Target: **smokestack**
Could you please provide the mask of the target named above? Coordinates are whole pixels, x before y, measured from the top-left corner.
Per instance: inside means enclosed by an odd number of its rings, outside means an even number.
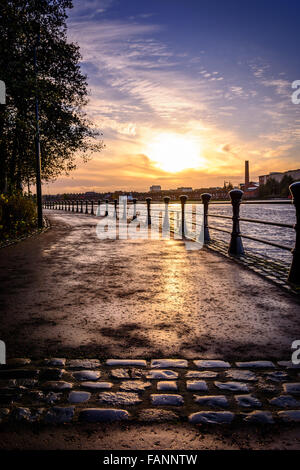
[[[245,185],[247,186],[249,183],[249,161],[245,161]]]

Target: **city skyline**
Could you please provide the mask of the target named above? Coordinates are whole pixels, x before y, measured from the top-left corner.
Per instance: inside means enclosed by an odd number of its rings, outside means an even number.
[[[145,2],[109,0],[75,1],[68,20],[68,38],[80,45],[83,58],[81,68],[89,76],[90,100],[87,110],[88,115],[102,132],[106,149],[66,177],[62,176],[54,183],[44,184],[44,193],[97,191],[109,189],[143,190],[154,184],[170,187],[190,186],[195,187],[221,186],[225,178],[236,185],[243,181],[243,161],[249,159],[251,167],[251,180],[258,180],[258,176],[271,172],[298,168],[300,106],[292,103],[292,82],[298,79],[299,59],[297,52],[297,16],[300,6],[292,0],[287,6],[280,1],[252,2],[246,6],[232,0],[223,5],[218,2],[188,2],[184,5],[178,1]]]

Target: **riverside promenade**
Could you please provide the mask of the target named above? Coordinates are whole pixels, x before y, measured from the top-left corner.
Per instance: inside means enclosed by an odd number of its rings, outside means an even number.
[[[300,307],[298,298],[281,290],[277,286],[231,260],[207,249],[188,251],[181,240],[99,240],[96,235],[97,218],[90,215],[44,210],[52,226],[46,232],[1,250],[1,304],[2,308],[1,339],[6,343],[8,365],[0,367],[2,422],[59,424],[70,423],[92,426],[97,422],[108,421],[134,422],[139,427],[149,423],[154,426],[143,432],[152,440],[151,433],[160,433],[158,448],[182,448],[181,433],[186,433],[186,448],[197,448],[197,432],[186,426],[217,424],[235,426],[263,425],[278,426],[300,422],[300,388],[299,369],[290,365],[292,341],[300,339],[299,313]],[[147,448],[136,429],[127,430],[127,442],[124,433],[115,446]],[[207,438],[203,448],[219,448],[214,438]],[[298,431],[286,429],[283,434],[292,433],[296,449],[299,443]],[[227,435],[225,447],[236,447]],[[103,433],[103,449],[111,446]],[[169,434],[165,421],[174,423]],[[245,443],[245,435],[236,448]],[[259,444],[248,442],[251,449]],[[93,441],[89,448],[100,444]],[[173,435],[173,445],[168,441]],[[25,444],[30,448],[30,438]]]

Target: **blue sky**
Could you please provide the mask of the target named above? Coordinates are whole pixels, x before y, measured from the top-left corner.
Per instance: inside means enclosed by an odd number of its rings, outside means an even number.
[[[87,74],[90,91],[89,115],[103,133],[106,149],[86,164],[81,164],[71,177],[62,177],[49,187],[50,192],[117,189],[146,189],[152,184],[161,184],[164,189],[182,186],[202,187],[206,185],[222,185],[224,179],[237,183],[243,181],[243,161],[249,158],[252,180],[261,174],[300,167],[300,106],[291,103],[292,81],[300,79],[299,28],[300,2],[292,0],[239,0],[182,1],[178,0],[75,0],[68,21],[68,37],[80,45],[82,56],[82,70]]]

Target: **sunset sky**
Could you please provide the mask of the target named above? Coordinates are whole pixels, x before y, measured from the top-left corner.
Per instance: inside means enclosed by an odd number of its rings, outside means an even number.
[[[259,174],[300,168],[300,106],[292,103],[292,82],[300,79],[299,29],[300,7],[299,0],[113,0],[75,0],[68,21],[68,37],[80,45],[82,56],[82,71],[87,74],[90,92],[88,115],[102,132],[106,148],[86,164],[78,162],[78,169],[68,177],[62,176],[53,183],[44,185],[44,193],[126,190],[148,190],[150,185],[159,184],[165,189],[189,186],[196,188],[207,186],[222,186],[225,179],[237,184],[243,181],[244,159],[250,160],[251,179],[256,180]]]

